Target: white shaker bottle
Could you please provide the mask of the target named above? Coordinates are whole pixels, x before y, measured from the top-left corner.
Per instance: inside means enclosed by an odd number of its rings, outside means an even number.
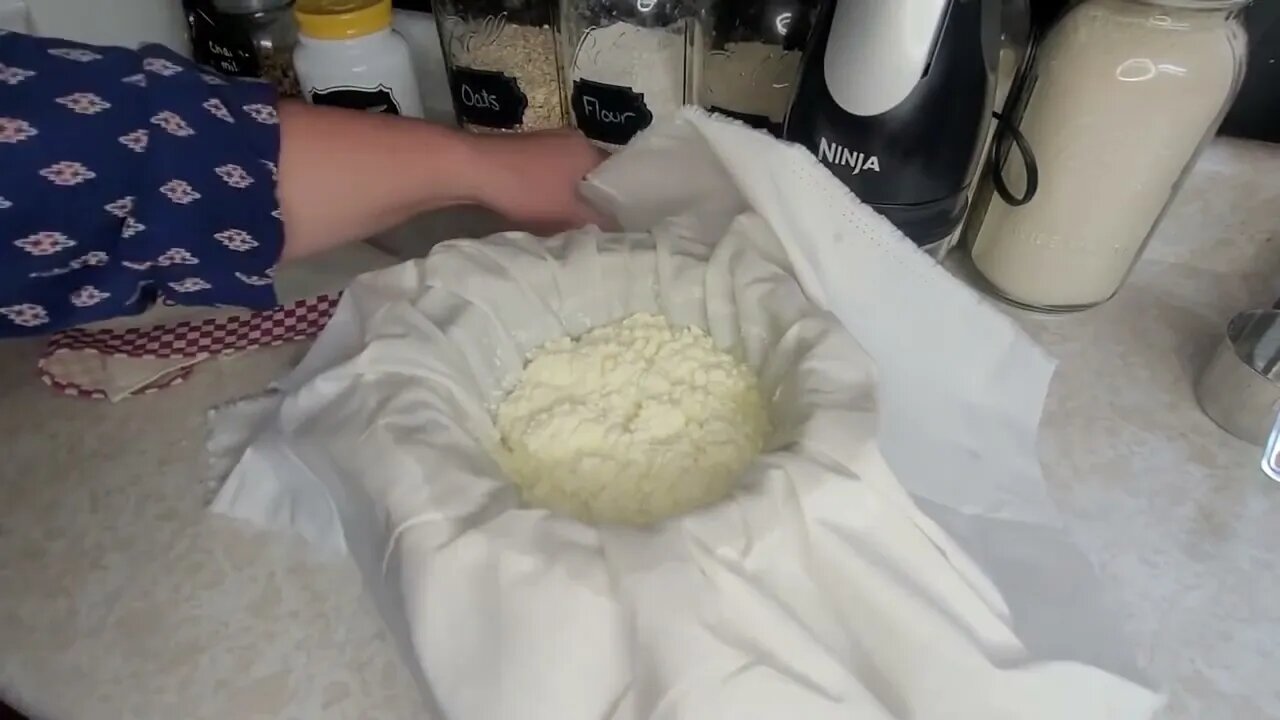
[[[408,46],[392,28],[392,6],[390,0],[300,0],[295,9],[299,30],[299,42],[294,54],[294,63],[301,85],[303,95],[310,103],[420,118],[424,116],[423,105]]]

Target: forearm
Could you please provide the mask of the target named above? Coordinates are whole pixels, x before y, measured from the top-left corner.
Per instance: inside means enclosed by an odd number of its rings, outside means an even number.
[[[0,336],[38,334],[146,310],[159,296],[177,304],[272,308],[277,302],[272,283],[277,263],[373,236],[425,210],[465,203],[481,204],[507,216],[514,225],[550,234],[598,220],[577,194],[578,183],[601,159],[583,137],[570,133],[480,137],[411,120],[278,101],[268,85],[210,75],[166,48],[151,46],[135,51],[9,33],[0,42],[0,180]]]
[[[297,258],[374,235],[402,223],[417,213],[453,205],[480,202],[478,183],[475,178],[474,140],[459,131],[404,118],[312,106],[294,102],[281,102],[279,109],[282,135],[277,193],[285,225],[284,259]]]

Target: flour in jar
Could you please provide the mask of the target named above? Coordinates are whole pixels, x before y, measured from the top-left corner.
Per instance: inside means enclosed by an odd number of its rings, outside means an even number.
[[[620,22],[590,29],[580,39],[572,60],[570,78],[579,94],[583,91],[582,81],[626,89],[642,97],[643,106],[655,120],[672,114],[685,104],[686,97],[687,24],[682,21],[672,26],[651,28]],[[575,123],[590,137],[610,149],[616,149],[626,142],[609,142],[618,139],[596,129],[613,123],[635,109],[628,105],[619,106],[614,100],[592,97],[588,103],[575,106]],[[643,130],[647,123],[632,126],[631,130]]]
[[[577,339],[559,338],[533,353],[514,390],[497,409],[497,426],[502,438],[499,459],[528,504],[556,511],[587,522],[647,525],[712,504],[732,493],[740,474],[760,451],[770,428],[765,408],[753,371],[715,346],[708,334],[693,328],[675,329],[661,316],[641,314],[594,330]]]

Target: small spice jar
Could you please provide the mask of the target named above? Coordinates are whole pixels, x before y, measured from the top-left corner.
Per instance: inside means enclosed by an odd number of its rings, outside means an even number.
[[[261,79],[273,83],[282,96],[294,97],[301,93],[292,62],[298,32],[293,13],[294,0],[188,0],[187,15],[194,55],[197,62],[227,75]]]
[[[705,60],[700,101],[708,109],[740,120],[754,127],[767,130],[780,137],[801,68],[801,58],[812,29],[818,0],[762,0],[758,2],[726,3],[717,12]]]
[[[214,0],[215,9],[238,22],[252,45],[257,61],[257,76],[274,84],[283,96],[296,96],[300,94],[299,84],[292,63],[292,55],[297,42],[298,29],[293,16],[293,0]]]
[[[324,105],[418,118],[423,117],[423,108],[408,46],[405,40],[392,30],[392,8],[390,0],[301,0],[296,9],[300,33],[294,59],[305,99],[314,104]]]
[[[1028,203],[1013,204],[1001,196],[993,197],[971,248],[972,261],[991,291],[1013,304],[1049,312],[1070,312],[1095,306],[1109,300],[1125,282],[1196,157],[1222,121],[1238,90],[1243,76],[1247,37],[1238,15],[1248,0],[1086,0],[1070,10],[1044,38],[1024,86],[1025,109],[1017,123],[1038,164],[1038,189]],[[1014,194],[1030,186],[1024,164],[1015,155],[995,171]]]
[[[460,123],[468,129],[483,131],[522,131],[560,128],[566,125],[565,103],[557,52],[557,35],[553,0],[432,0],[445,55],[456,112]]]
[[[706,40],[703,34],[712,20],[709,0],[560,0],[562,62],[569,85],[571,116],[575,125],[599,145],[611,150],[623,146],[658,117],[671,114],[685,104],[696,103]]]

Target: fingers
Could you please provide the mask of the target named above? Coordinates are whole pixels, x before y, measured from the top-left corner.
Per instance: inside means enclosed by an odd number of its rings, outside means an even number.
[[[616,220],[595,208],[584,199],[580,198],[573,216],[575,224],[574,229],[593,225],[607,231],[615,231],[620,229]]]
[[[615,224],[610,219],[584,204],[572,212],[560,216],[554,219],[539,220],[525,223],[523,229],[531,234],[541,237],[549,237],[591,226],[607,229]]]

